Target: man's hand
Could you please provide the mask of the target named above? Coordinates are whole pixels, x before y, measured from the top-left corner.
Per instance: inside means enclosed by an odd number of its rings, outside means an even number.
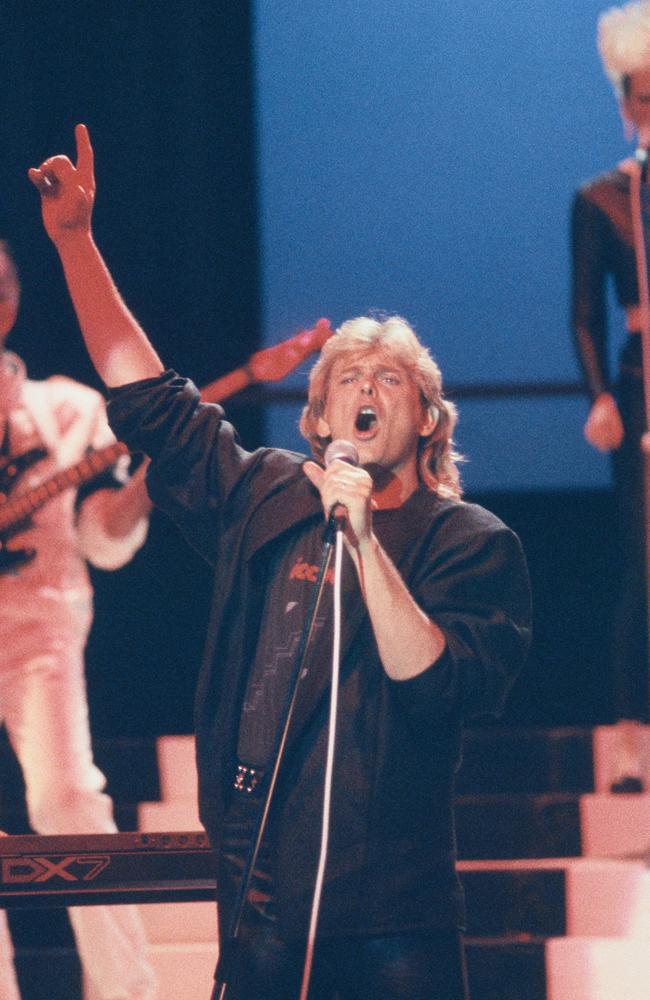
[[[347,510],[346,540],[355,548],[360,547],[372,537],[372,511],[374,504],[372,497],[373,481],[365,469],[353,466],[346,462],[336,459],[325,470],[311,460],[304,463],[303,470],[310,481],[320,492],[326,517],[328,517],[337,504],[343,505]]]
[[[615,399],[610,393],[604,392],[599,395],[594,402],[589,413],[584,429],[584,436],[589,443],[600,451],[605,452],[619,448],[624,438],[624,432],[623,423]]]
[[[305,462],[303,469],[308,478],[319,491],[327,518],[334,505],[340,503],[347,508],[347,521],[344,538],[358,577],[360,588],[370,617],[384,671],[394,680],[406,680],[418,675],[437,661],[445,649],[446,639],[439,626],[426,615],[413,598],[400,574],[372,531],[372,511],[376,504],[372,497],[372,479],[366,470],[335,459],[325,470],[312,461]]]
[[[49,236],[56,245],[74,233],[90,232],[95,189],[93,150],[86,125],[78,124],[75,129],[77,161],[75,166],[65,154],[47,158],[38,168],[30,168],[27,175],[40,192],[43,222]]]
[[[85,125],[77,125],[75,131],[77,149],[76,166],[65,156],[59,155],[45,160],[40,167],[29,171],[29,177],[41,193],[42,214],[46,230],[55,245],[61,260],[67,285],[88,352],[99,376],[106,386],[111,387],[159,375],[165,368],[143,330],[122,299],[101,254],[92,237],[91,222],[95,189],[92,146]]]

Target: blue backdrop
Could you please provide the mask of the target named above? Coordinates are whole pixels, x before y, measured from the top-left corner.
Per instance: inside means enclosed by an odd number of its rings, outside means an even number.
[[[255,6],[258,171],[261,218],[262,303],[265,338],[271,343],[325,314],[334,324],[374,308],[402,314],[410,320],[436,356],[448,384],[575,382],[579,378],[569,334],[568,212],[575,185],[628,155],[614,95],[601,67],[595,41],[597,15],[610,5],[596,0],[528,0],[523,4],[505,4],[500,0],[355,0],[262,1]],[[582,429],[588,406],[584,396],[460,399],[459,447],[469,458],[463,475],[468,490],[573,488],[605,485],[609,479],[609,463],[583,443]],[[298,407],[279,403],[268,411],[267,436],[272,443],[302,448],[296,428]],[[616,323],[614,349],[622,332]]]

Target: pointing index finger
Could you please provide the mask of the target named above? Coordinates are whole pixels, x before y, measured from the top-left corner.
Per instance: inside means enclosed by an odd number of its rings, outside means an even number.
[[[78,124],[75,129],[75,134],[77,153],[77,161],[76,166],[78,177],[82,187],[87,188],[94,188],[94,155],[87,127],[83,124]]]

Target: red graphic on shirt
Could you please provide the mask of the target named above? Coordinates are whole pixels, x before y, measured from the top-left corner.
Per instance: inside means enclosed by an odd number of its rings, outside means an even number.
[[[318,565],[307,563],[301,555],[290,571],[289,579],[294,580],[302,580],[314,583],[317,581],[319,568]],[[334,570],[331,568],[326,571],[325,578],[326,582],[333,584],[334,576]]]

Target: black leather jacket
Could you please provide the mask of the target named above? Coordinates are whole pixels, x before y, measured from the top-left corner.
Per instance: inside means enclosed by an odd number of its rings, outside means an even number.
[[[341,646],[342,658],[332,832],[319,930],[325,935],[453,925],[462,920],[462,898],[454,869],[453,784],[459,762],[461,725],[468,715],[498,713],[526,654],[530,636],[530,599],[526,567],[518,539],[501,521],[477,505],[445,500],[422,487],[408,499],[404,528],[389,553],[417,602],[444,630],[448,648],[432,666],[408,681],[392,681],[382,668],[370,621],[359,591],[347,601]],[[170,373],[114,391],[108,414],[119,438],[153,456],[147,482],[153,499],[176,521],[192,544],[215,566],[215,590],[207,645],[196,697],[197,754],[201,818],[217,851],[226,800],[234,777],[241,705],[253,657],[266,590],[266,577],[278,547],[299,525],[322,520],[321,499],[302,471],[304,456],[266,447],[251,453],[241,448],[220,407],[200,403],[196,387]],[[310,670],[292,729],[270,824],[276,849],[271,859],[281,923],[286,933],[301,935],[307,926],[320,834],[320,808],[327,722],[328,670]]]

